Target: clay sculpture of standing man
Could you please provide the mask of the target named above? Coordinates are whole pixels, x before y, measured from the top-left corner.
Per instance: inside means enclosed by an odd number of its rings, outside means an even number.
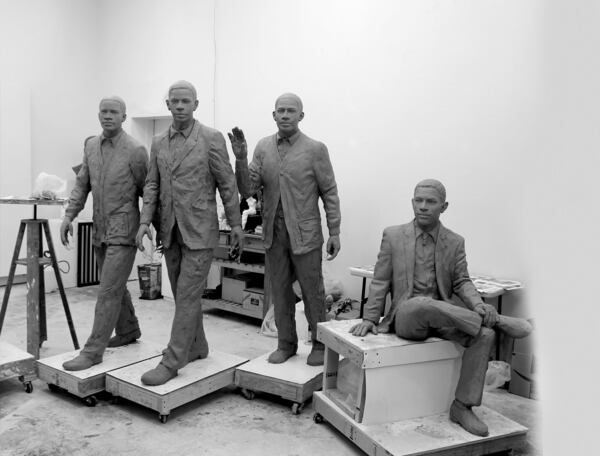
[[[450,409],[450,419],[458,423],[470,433],[480,436],[487,436],[488,428],[471,409],[481,403],[490,352],[495,340],[495,329],[505,332],[509,337],[519,338],[527,336],[533,330],[526,320],[499,315],[492,305],[484,303],[469,277],[463,238],[439,223],[440,216],[448,207],[445,187],[437,180],[427,179],[417,183],[412,201],[415,219],[407,224],[388,227],[384,231],[367,302],[364,308],[363,321],[349,329],[356,336],[365,337],[367,333],[392,332],[405,339],[420,341],[433,336],[454,341],[465,347],[462,359],[462,365],[454,400]],[[393,296],[389,311],[380,323],[380,318],[384,311],[387,292]],[[454,299],[459,299],[465,306],[455,304]]]
[[[76,358],[63,364],[64,369],[72,371],[83,370],[101,362],[106,348],[124,345],[135,341],[141,334],[129,291],[126,286],[136,255],[135,238],[139,223],[139,198],[142,194],[148,167],[148,155],[145,147],[122,130],[122,123],[126,118],[126,105],[121,98],[114,96],[100,100],[98,117],[103,130],[100,135],[86,139],[83,158],[60,231],[62,244],[68,245],[68,233],[73,234],[72,221],[83,208],[90,190],[93,196],[93,244],[100,278],[100,282],[92,331],[84,347]],[[113,330],[117,333],[114,337],[110,337]]]
[[[267,358],[270,363],[283,363],[297,352],[298,340],[295,323],[295,294],[291,288],[296,277],[300,285],[307,319],[312,332],[312,349],[307,360],[308,365],[323,365],[324,345],[316,340],[317,323],[325,320],[325,298],[322,271],[322,246],[324,241],[318,204],[319,197],[323,201],[329,233],[326,249],[329,261],[335,258],[341,248],[339,238],[341,218],[337,187],[327,148],[323,143],[310,138],[299,130],[298,124],[304,118],[303,103],[297,95],[285,93],[276,100],[275,109],[272,114],[278,128],[278,132],[259,141],[255,149],[252,161],[248,167],[246,142],[242,131],[236,128],[229,135],[236,158],[236,175],[239,189],[244,198],[251,196],[259,189],[263,189],[263,234],[266,251],[266,273],[270,275],[271,295],[278,334],[278,348]]]
[[[169,88],[166,104],[174,120],[168,130],[154,137],[151,148],[149,170],[144,191],[144,201],[139,229],[136,240],[138,247],[143,250],[142,241],[144,234],[151,238],[149,226],[158,210],[160,237],[176,307],[169,342],[157,367],[143,374],[141,381],[147,385],[161,385],[177,375],[179,369],[194,360],[208,357],[209,349],[204,330],[201,299],[219,235],[216,199],[216,189],[218,188],[231,230],[231,248],[241,253],[243,243],[237,186],[228,155],[224,138],[221,133],[198,122],[192,116],[198,105],[196,90],[190,82],[178,81]]]

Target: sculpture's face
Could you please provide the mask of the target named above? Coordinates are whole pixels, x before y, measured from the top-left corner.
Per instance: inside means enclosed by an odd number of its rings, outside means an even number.
[[[123,122],[127,118],[120,103],[112,100],[104,100],[100,103],[98,116],[101,126],[106,136],[110,137],[119,131]]]
[[[166,101],[167,106],[172,115],[175,122],[179,124],[187,124],[193,120],[193,113],[196,109],[198,105],[198,100],[196,100],[192,91],[186,88],[175,88],[170,91],[169,97]]]
[[[436,226],[439,221],[441,213],[445,211],[449,203],[442,201],[438,191],[430,187],[416,187],[412,202],[415,218],[419,226],[426,231]]]
[[[282,136],[287,137],[291,136],[299,130],[298,124],[303,119],[304,115],[296,99],[292,97],[283,97],[277,100],[274,112],[273,110],[273,117],[276,122],[279,132]]]

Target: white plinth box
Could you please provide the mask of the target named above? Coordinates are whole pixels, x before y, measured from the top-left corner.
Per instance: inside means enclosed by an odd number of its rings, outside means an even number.
[[[436,338],[430,338],[423,342],[407,341],[393,334],[370,334],[364,337],[355,337],[347,331],[362,320],[332,320],[318,325],[317,338],[326,346],[323,393],[358,423],[373,424],[390,422],[438,414],[448,411],[453,399],[460,372],[463,348],[456,343]],[[346,358],[340,364],[340,356]]]

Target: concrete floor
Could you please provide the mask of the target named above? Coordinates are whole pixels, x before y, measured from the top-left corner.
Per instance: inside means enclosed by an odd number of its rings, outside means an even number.
[[[315,424],[312,419],[313,409],[310,402],[300,415],[292,415],[289,402],[270,396],[258,396],[252,401],[246,400],[232,387],[218,391],[172,411],[167,424],[160,424],[156,412],[125,400],[115,405],[101,397],[97,407],[86,407],[80,399],[63,393],[53,393],[39,380],[34,381],[33,394],[26,394],[17,379],[0,382],[0,455],[50,456],[55,455],[233,455],[364,455],[362,451],[328,424]],[[260,321],[218,310],[210,310],[205,313],[205,329],[212,348],[252,359],[275,348],[276,340],[259,334]],[[514,456],[540,456],[539,402],[509,394],[503,389],[484,394],[484,405],[529,428],[527,441],[512,452]],[[144,339],[167,344],[175,304],[169,300],[140,301],[137,284],[130,281],[129,288],[133,296]],[[47,295],[48,340],[42,345],[41,358],[73,350],[59,295],[55,292]],[[25,350],[26,344],[25,285],[13,287],[1,339]],[[82,346],[90,332],[97,286],[67,289],[67,294],[79,341]]]

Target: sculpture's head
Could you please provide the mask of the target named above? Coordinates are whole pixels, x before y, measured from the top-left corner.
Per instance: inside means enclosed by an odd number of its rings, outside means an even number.
[[[446,190],[444,186],[440,181],[433,179],[426,179],[421,181],[416,185],[412,202],[413,209],[416,221],[421,228],[426,231],[430,230],[439,224],[440,215],[448,208],[448,203],[446,200]]]
[[[296,95],[292,93],[285,93],[278,97],[275,104],[275,109],[272,114],[273,118],[276,122],[280,135],[285,137],[289,137],[296,133],[299,129],[298,124],[304,117],[303,104],[300,98]]]
[[[122,124],[126,118],[126,106],[124,100],[117,96],[110,96],[102,99],[99,104],[98,118],[102,127],[105,136],[110,137],[114,136],[121,130]]]
[[[181,80],[176,82],[169,87],[168,96],[166,104],[173,117],[174,123],[178,126],[187,126],[193,119],[193,113],[198,107],[197,93],[195,87],[189,82]]]

